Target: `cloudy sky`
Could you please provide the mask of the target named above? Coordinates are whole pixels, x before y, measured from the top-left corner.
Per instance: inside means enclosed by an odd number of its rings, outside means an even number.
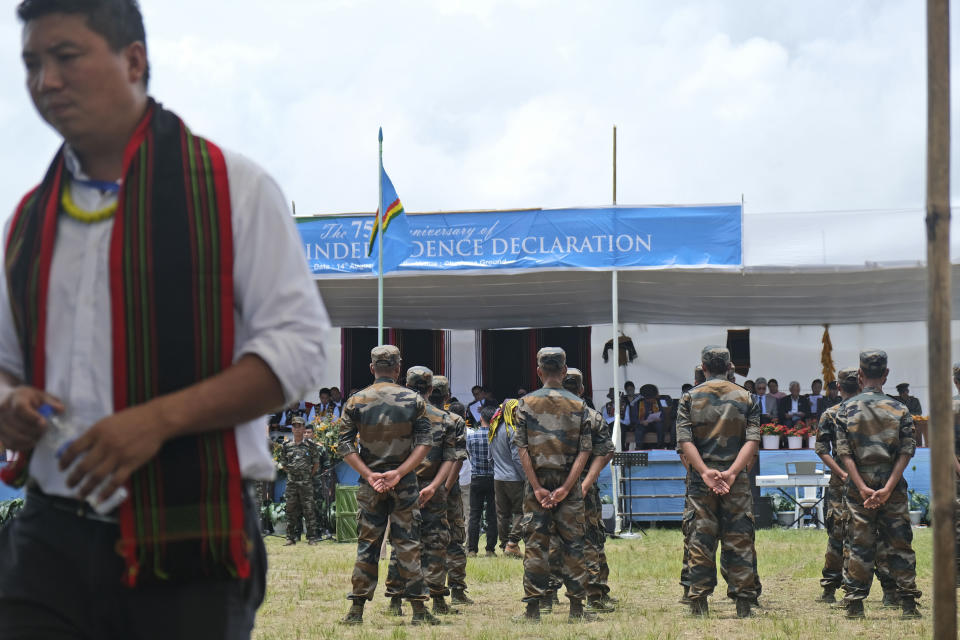
[[[184,117],[195,131],[255,159],[276,177],[300,214],[373,210],[376,198],[377,127],[385,131],[385,164],[409,211],[597,205],[611,201],[611,126],[619,129],[619,202],[632,204],[746,201],[748,215],[771,230],[803,224],[804,216],[784,216],[781,212],[870,210],[856,214],[866,228],[909,218],[917,241],[924,197],[925,111],[925,15],[921,0],[820,2],[704,0],[579,2],[552,0],[229,0],[143,0],[152,70],[152,94]],[[21,194],[40,178],[59,140],[37,117],[23,87],[19,27],[10,7],[0,17],[0,119],[4,153],[0,154],[0,208],[12,209]],[[806,218],[821,226],[824,215]]]

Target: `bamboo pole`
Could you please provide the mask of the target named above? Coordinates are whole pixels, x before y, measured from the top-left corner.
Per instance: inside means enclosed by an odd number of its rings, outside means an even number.
[[[927,0],[927,58],[928,72],[927,95],[927,193],[926,202],[927,258],[929,300],[928,317],[928,370],[931,410],[930,415],[933,548],[933,637],[937,639],[956,638],[955,550],[954,545],[955,490],[954,441],[952,406],[950,320],[951,316],[949,234],[950,230],[950,125],[949,12],[948,0]]]
[[[614,410],[614,422],[611,435],[616,451],[621,451],[621,429],[619,405],[619,345],[618,341],[619,315],[619,298],[618,271],[614,269],[611,275],[611,290],[612,302],[611,306],[612,320],[612,379]],[[620,480],[619,468],[615,465],[611,465],[612,495],[614,510],[615,533],[619,534],[622,529],[622,519],[619,506]],[[614,125],[613,130],[613,180],[612,205],[617,205],[617,131]]]

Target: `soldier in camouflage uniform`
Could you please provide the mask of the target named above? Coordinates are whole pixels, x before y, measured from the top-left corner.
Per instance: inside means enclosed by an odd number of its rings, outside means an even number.
[[[831,470],[831,481],[825,498],[826,506],[826,525],[828,533],[828,543],[821,583],[824,590],[818,601],[832,603],[836,601],[835,590],[843,584],[849,562],[850,538],[848,534],[850,516],[845,497],[845,486],[848,475],[833,456],[836,452],[836,415],[840,408],[839,404],[828,408],[821,418],[818,428],[816,452]],[[890,574],[890,549],[884,540],[878,537],[875,572],[883,591],[883,607],[899,608],[896,583]],[[843,402],[859,394],[858,368],[840,369],[838,374],[839,390]]]
[[[457,612],[448,607],[444,599],[448,592],[446,586],[446,557],[450,536],[447,518],[447,493],[445,483],[455,460],[455,423],[449,414],[430,404],[426,404],[426,412],[431,424],[432,448],[416,470],[420,496],[419,504],[421,517],[421,570],[430,594],[434,601],[433,614],[448,614]],[[393,615],[402,616],[401,599],[404,585],[399,575],[398,556],[395,549],[391,554],[385,594],[391,599],[390,610]],[[425,367],[418,366],[409,368],[406,375],[406,385],[426,399],[432,391],[433,372]]]
[[[527,532],[524,559],[524,600],[527,604],[524,620],[540,621],[540,601],[548,591],[550,574],[549,559],[550,538],[556,533],[561,538],[566,595],[570,602],[570,617],[571,621],[596,619],[596,615],[583,609],[586,578],[583,549],[584,525],[585,518],[580,478],[592,450],[590,419],[585,402],[562,388],[562,382],[567,370],[565,351],[548,346],[537,353],[538,374],[543,384],[542,388],[521,398],[517,410],[517,428],[514,439],[529,484],[525,489],[523,522]]]
[[[426,413],[426,404],[420,395],[395,383],[399,376],[401,361],[399,350],[393,345],[381,345],[371,350],[371,369],[376,382],[349,398],[341,413],[338,452],[360,476],[358,492],[358,553],[352,579],[351,608],[343,622],[347,624],[361,624],[364,603],[372,599],[378,580],[378,564],[388,519],[390,523],[390,539],[397,557],[397,569],[404,586],[404,595],[413,606],[413,625],[439,623],[425,608],[427,593],[421,570],[419,488],[414,471],[426,456],[432,445],[430,421]]]
[[[678,441],[690,466],[687,481],[689,548],[689,593],[691,613],[704,617],[708,612],[707,598],[716,586],[716,552],[718,544],[722,542],[721,560],[724,578],[728,581],[728,595],[735,597],[738,617],[751,616],[751,604],[757,597],[752,494],[746,467],[756,454],[760,438],[759,409],[746,390],[726,380],[730,362],[729,350],[718,346],[707,346],[700,355],[707,381],[682,395],[679,405],[677,423]]]
[[[297,415],[292,420],[293,441],[285,441],[281,449],[279,459],[281,467],[287,474],[287,483],[285,493],[287,524],[287,540],[283,546],[295,545],[298,537],[301,519],[305,518],[308,544],[316,544],[315,532],[317,527],[312,478],[319,466],[319,461],[316,447],[305,438],[305,420]]]
[[[586,589],[588,607],[594,612],[611,612],[615,610],[615,600],[609,596],[609,587],[607,583],[609,572],[604,546],[606,534],[602,520],[602,513],[599,490],[596,482],[602,469],[606,467],[613,457],[615,449],[607,424],[599,412],[588,407],[592,445],[591,456],[580,479],[584,503],[585,519],[584,554],[587,577]],[[584,395],[583,375],[579,369],[569,367],[563,383],[564,388],[580,398]]]
[[[452,604],[462,605],[473,604],[472,600],[467,596],[466,571],[467,558],[465,549],[466,537],[465,517],[459,481],[459,474],[463,461],[467,459],[466,442],[466,425],[462,416],[448,412],[449,417],[453,420],[455,437],[455,461],[446,481],[447,497],[447,519],[450,533],[447,551],[446,566],[447,584],[450,590]],[[433,391],[430,396],[430,403],[441,410],[450,397],[450,387],[448,379],[444,376],[433,376]]]
[[[690,605],[689,592],[690,588],[689,571],[689,525],[693,520],[693,510],[689,498],[689,486],[686,484],[683,514],[681,524],[681,530],[683,541],[682,561],[680,577],[680,584],[683,590],[683,594],[679,602],[686,605]],[[676,451],[685,470],[689,474],[690,469],[689,463],[683,453],[681,443],[677,440],[675,431],[675,445]],[[702,384],[705,380],[702,365],[698,364],[694,369],[694,385]]]
[[[890,572],[895,581],[904,619],[919,617],[916,600],[921,594],[916,585],[916,558],[911,544],[913,536],[909,516],[907,485],[901,474],[916,450],[913,419],[904,405],[881,392],[888,373],[886,352],[874,349],[861,352],[859,376],[864,391],[842,404],[836,415],[837,442],[836,451],[849,475],[845,497],[850,511],[849,534],[851,541],[847,575],[845,579],[847,618],[864,618],[863,600],[869,595],[876,559],[878,536],[890,546]]]
[[[831,478],[824,499],[826,506],[825,521],[828,537],[828,544],[820,583],[823,589],[819,602],[836,603],[835,591],[843,584],[843,572],[847,551],[845,542],[847,525],[849,517],[844,498],[844,488],[848,475],[835,459],[836,451],[836,416],[843,403],[859,393],[859,383],[857,379],[857,368],[849,368],[838,371],[839,392],[841,399],[841,403],[828,408],[821,416],[817,431],[815,451],[831,472]]]

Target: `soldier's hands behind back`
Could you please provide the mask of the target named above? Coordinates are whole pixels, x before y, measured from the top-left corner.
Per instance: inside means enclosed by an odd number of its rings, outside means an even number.
[[[533,490],[537,500],[541,505],[544,509],[549,509],[553,507],[552,497],[551,492],[541,487]]]
[[[724,482],[723,477],[720,471],[712,469],[708,469],[702,476],[705,484],[715,493],[719,495],[724,495],[729,492],[729,486]]]
[[[430,484],[421,490],[419,494],[419,506],[422,507],[428,503],[434,496],[436,491]]]
[[[565,487],[561,486],[553,491],[550,495],[552,504],[556,505],[561,502],[568,496],[569,492]]]
[[[867,508],[874,509],[879,507],[885,503],[889,498],[891,493],[890,489],[884,487],[873,492],[873,495],[864,501],[864,506]]]
[[[13,389],[0,404],[0,443],[11,450],[27,452],[33,449],[44,433],[44,419],[36,410],[47,403],[59,413],[64,412],[64,406],[58,399],[36,388],[21,386]]]

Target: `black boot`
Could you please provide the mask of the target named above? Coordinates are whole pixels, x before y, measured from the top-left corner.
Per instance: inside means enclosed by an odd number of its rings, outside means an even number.
[[[882,608],[896,609],[901,607],[900,599],[895,590],[888,591],[883,591]]]
[[[835,597],[836,587],[824,587],[822,593],[817,601],[825,603],[836,603],[836,595]]]
[[[461,589],[451,589],[451,604],[458,605],[467,605],[474,604],[474,601],[465,594],[465,590]]]
[[[858,599],[859,600],[851,600],[846,602],[846,618],[851,619],[861,619],[865,618],[865,614],[864,610],[863,601]]]
[[[388,615],[399,617],[399,616],[403,616],[402,605],[402,598],[398,596],[394,596],[390,598],[390,602],[388,608]]]
[[[412,626],[422,626],[429,625],[433,626],[442,624],[440,620],[427,611],[424,601],[417,601],[412,601],[413,615],[411,622]]]
[[[586,607],[588,611],[599,613],[611,613],[616,611],[616,608],[611,604],[605,603],[601,597],[591,597],[593,598],[588,598]]]
[[[751,599],[747,598],[736,598],[736,612],[738,618],[746,618],[751,616]]]
[[[530,623],[539,623],[541,620],[541,604],[539,600],[527,601],[525,613],[519,621]]]
[[[920,618],[921,614],[918,610],[916,600],[911,597],[901,597],[900,602],[902,610],[901,619],[913,619]]]
[[[690,587],[687,585],[683,585],[683,595],[678,603],[688,605],[692,603],[689,597],[689,591]]]
[[[619,603],[618,599],[609,595],[608,592],[601,597],[601,601],[605,604],[615,606]]]
[[[445,601],[443,596],[433,596],[433,614],[438,615],[455,615],[460,613],[459,610],[451,608]]]
[[[693,616],[702,617],[707,617],[709,613],[709,609],[707,599],[706,597],[699,597],[701,598],[691,599],[690,604],[690,611]]]
[[[348,625],[358,625],[362,624],[363,620],[364,600],[353,600],[351,607],[346,616],[341,620],[341,624]]]
[[[539,609],[541,613],[548,614],[553,612],[553,606],[555,593],[547,591],[542,598],[541,596],[540,602]]]
[[[568,620],[570,622],[590,622],[598,620],[596,613],[589,611],[585,611],[583,605],[583,601],[578,599],[571,598]]]

